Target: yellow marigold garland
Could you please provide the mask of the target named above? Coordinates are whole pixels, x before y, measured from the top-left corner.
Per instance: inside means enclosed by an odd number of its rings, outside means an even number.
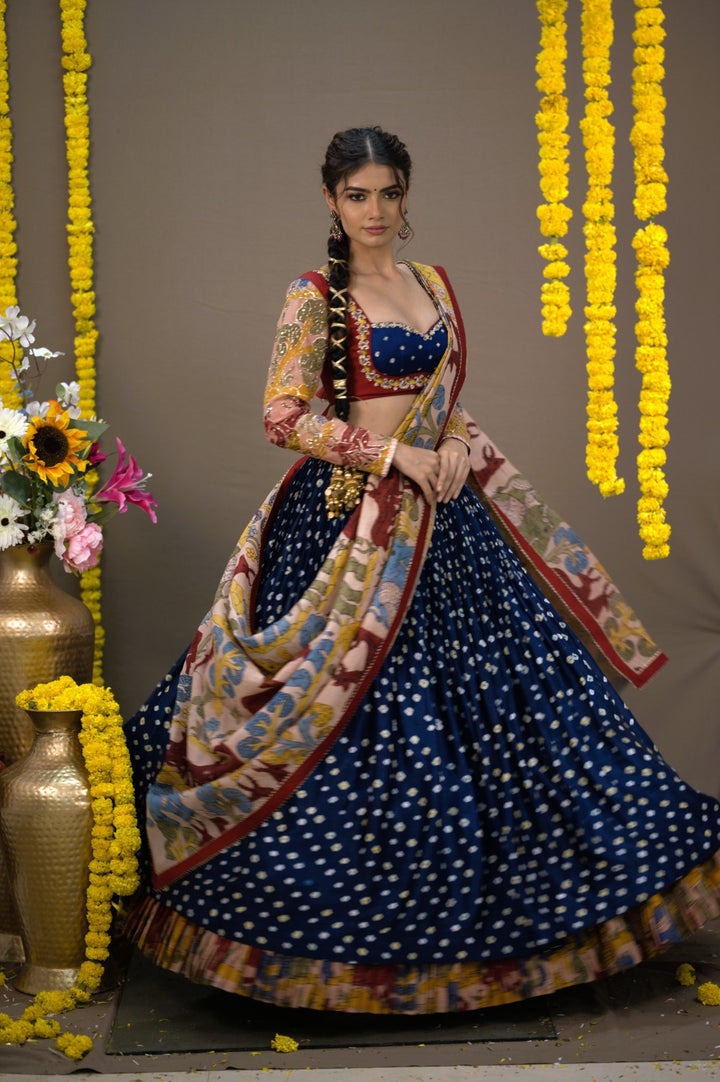
[[[565,281],[570,269],[565,261],[568,253],[560,238],[566,234],[572,211],[564,202],[568,193],[568,117],[565,90],[565,64],[567,56],[565,11],[567,6],[566,0],[537,0],[537,8],[542,28],[536,71],[539,77],[536,85],[542,96],[536,120],[538,130],[540,187],[546,202],[537,208],[541,234],[550,239],[537,249],[547,264],[543,271],[544,281],[541,292],[543,324],[542,329],[545,335],[558,337],[564,334],[571,314],[569,289]]]
[[[617,427],[617,405],[614,398],[616,239],[612,185],[614,158],[614,127],[610,120],[613,108],[607,89],[610,83],[610,52],[614,29],[611,0],[583,0],[582,20],[583,72],[586,99],[585,114],[580,124],[584,143],[588,185],[584,207],[586,248],[585,267],[587,298],[585,327],[588,383],[586,464],[589,479],[598,486],[603,497],[624,491],[624,481],[616,473],[618,450]]]
[[[662,25],[664,18],[660,0],[635,0],[633,99],[635,114],[631,137],[633,147],[636,191],[634,205],[637,218],[648,224],[638,229],[633,244],[637,257],[636,283],[638,291],[636,333],[637,338],[636,365],[642,376],[640,399],[640,443],[642,447],[637,460],[641,495],[638,504],[639,534],[644,543],[643,556],[647,559],[664,559],[669,553],[670,526],[666,521],[664,502],[668,489],[663,468],[666,462],[665,447],[668,441],[667,414],[671,386],[667,358],[667,340],[664,310],[664,272],[669,262],[666,230],[651,220],[666,209],[667,175],[663,165],[664,157],[663,140],[665,99],[662,90],[665,32]]]
[[[58,1049],[71,1059],[80,1059],[93,1047],[90,1036],[61,1033],[57,1020],[48,1021],[45,1015],[61,1013],[89,1000],[90,994],[99,988],[110,943],[113,895],[130,896],[139,886],[137,855],[140,840],[135,811],[131,766],[118,706],[110,689],[91,684],[77,685],[71,677],[63,677],[20,693],[16,700],[19,707],[31,709],[83,710],[80,740],[88,774],[93,818],[90,872],[86,903],[87,911],[86,957],[80,969],[78,984],[67,991],[40,992],[18,1020],[0,1013],[0,1043],[21,1044],[27,1040],[55,1036]]]
[[[96,386],[95,353],[98,334],[94,321],[96,311],[93,287],[93,227],[88,169],[90,140],[87,92],[87,72],[92,62],[87,46],[84,28],[86,0],[60,0],[62,44],[63,52],[66,147],[68,170],[68,227],[69,264],[75,332],[74,346],[77,378],[80,384],[80,407],[84,416],[94,416],[96,408]],[[102,663],[105,638],[101,614],[101,571],[99,565],[81,575],[81,597],[91,612],[95,623],[95,649],[93,679],[100,684],[102,680]]]
[[[12,128],[9,107],[9,82],[6,25],[6,0],[0,0],[0,312],[4,312],[8,306],[17,304],[16,290],[17,246],[14,237],[16,226],[14,214],[14,194],[12,184]],[[11,343],[6,341],[0,346],[0,400],[4,407],[17,409],[21,402],[10,361]]]

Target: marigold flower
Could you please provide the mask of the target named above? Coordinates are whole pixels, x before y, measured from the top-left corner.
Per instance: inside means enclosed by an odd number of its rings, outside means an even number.
[[[299,1046],[298,1042],[292,1038],[284,1035],[276,1034],[271,1041],[271,1047],[274,1051],[286,1053],[297,1051]]]
[[[706,982],[698,986],[697,993],[697,997],[701,1004],[706,1005],[720,1005],[720,986],[713,982]]]

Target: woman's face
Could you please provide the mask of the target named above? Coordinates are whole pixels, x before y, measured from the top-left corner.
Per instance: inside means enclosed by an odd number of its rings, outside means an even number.
[[[338,214],[351,245],[373,248],[381,248],[393,242],[402,224],[407,194],[398,183],[391,167],[368,162],[340,183],[334,197],[323,187],[325,198],[331,210]]]

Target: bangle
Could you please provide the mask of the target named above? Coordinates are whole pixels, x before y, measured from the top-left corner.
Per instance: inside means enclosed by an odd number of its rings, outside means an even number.
[[[461,436],[453,434],[445,435],[440,442],[443,443],[449,439],[453,439],[462,444],[467,450],[469,457],[470,453],[470,445],[468,441]]]

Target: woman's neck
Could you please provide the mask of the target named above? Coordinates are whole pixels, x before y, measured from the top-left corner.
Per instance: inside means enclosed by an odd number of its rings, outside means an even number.
[[[379,277],[389,279],[398,277],[400,273],[391,248],[379,250],[351,250],[349,263],[350,275],[355,278],[372,277]]]

